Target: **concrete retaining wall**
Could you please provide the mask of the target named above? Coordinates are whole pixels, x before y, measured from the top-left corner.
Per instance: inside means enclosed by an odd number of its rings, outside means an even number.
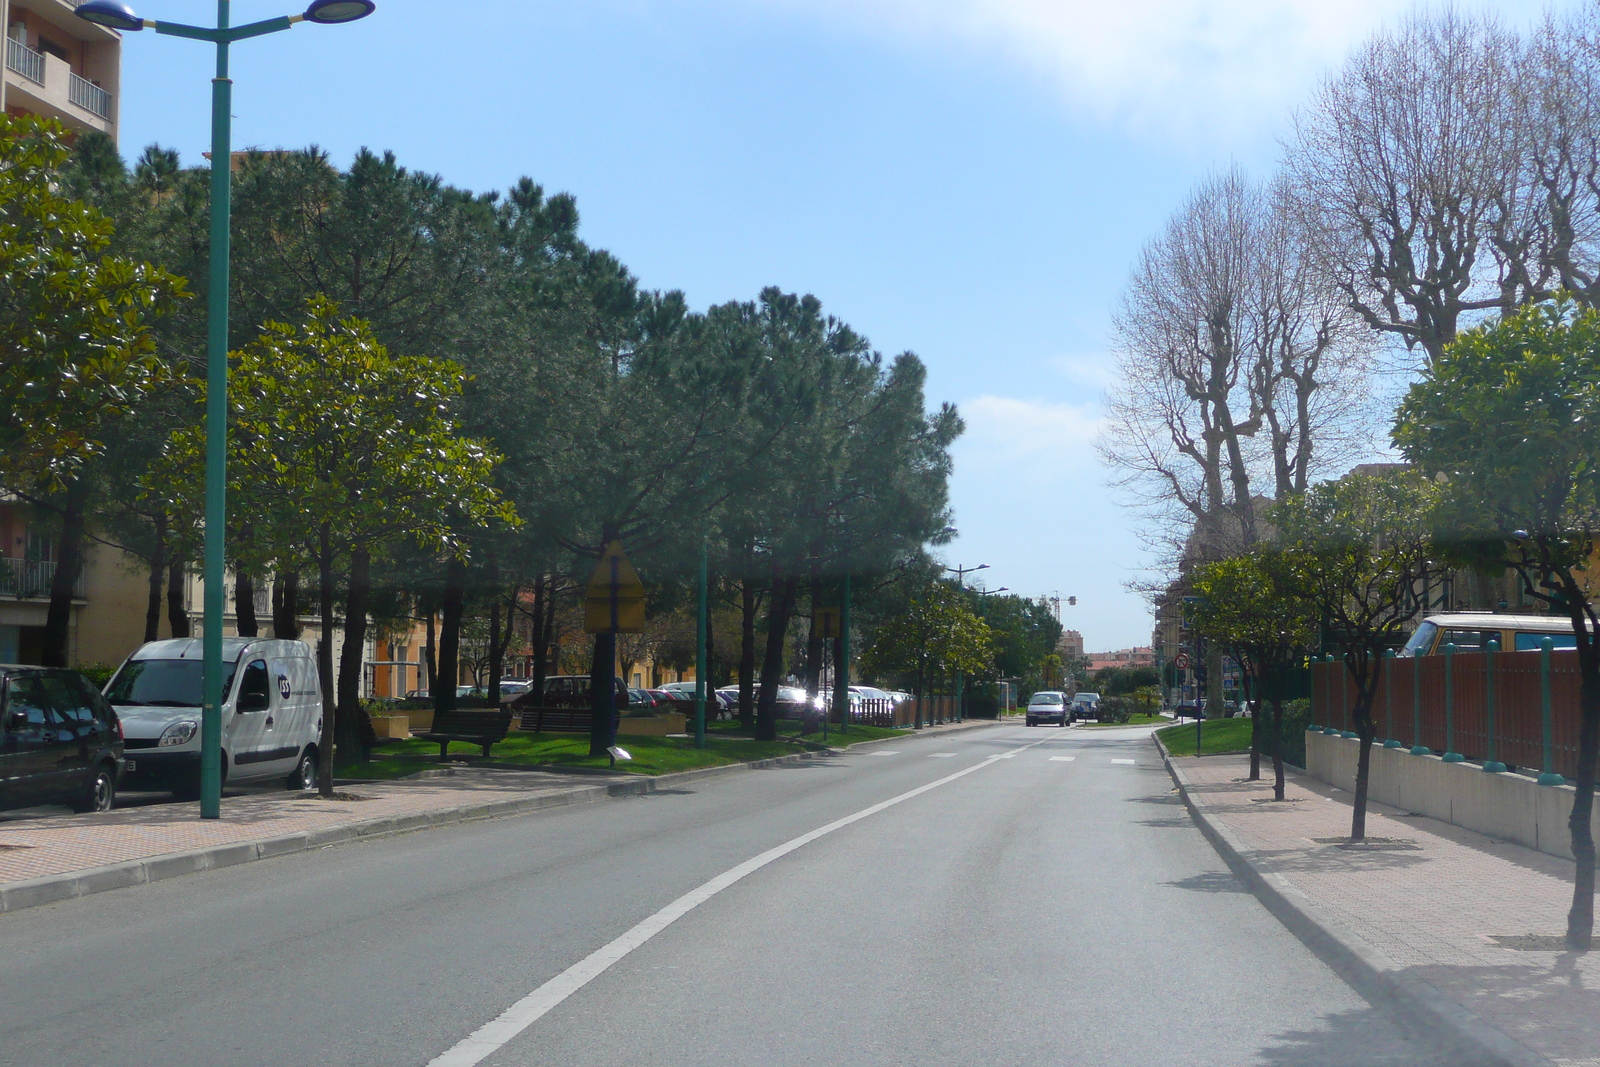
[[[1509,773],[1489,774],[1473,763],[1445,763],[1439,756],[1412,756],[1407,749],[1387,749],[1373,745],[1368,799],[1571,860],[1569,820],[1576,792],[1572,786],[1539,786],[1533,777]],[[1311,777],[1353,793],[1360,741],[1310,730],[1307,735],[1307,772]],[[1594,827],[1600,832],[1600,801],[1597,797]]]

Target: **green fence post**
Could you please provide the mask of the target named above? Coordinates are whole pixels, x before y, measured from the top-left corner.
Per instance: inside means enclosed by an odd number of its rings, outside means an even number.
[[[1359,736],[1349,728],[1352,724],[1351,717],[1351,704],[1348,689],[1350,671],[1346,667],[1338,672],[1340,680],[1340,699],[1341,713],[1344,723],[1344,728],[1339,733],[1340,737],[1346,739],[1355,739]],[[1344,667],[1342,656],[1338,662]]]
[[[1488,644],[1486,654],[1486,714],[1487,732],[1485,761],[1482,768],[1485,773],[1503,773],[1507,771],[1506,765],[1497,759],[1496,683],[1495,668],[1499,646],[1498,641],[1492,639]]]
[[[1385,728],[1386,738],[1383,748],[1399,748],[1404,746],[1394,737],[1394,714],[1393,673],[1396,656],[1395,649],[1387,649],[1384,658],[1386,708],[1385,713]]]
[[[1421,657],[1412,657],[1413,682],[1412,687],[1413,743],[1410,754],[1420,756],[1431,755],[1431,749],[1421,743],[1422,731],[1421,688]]]
[[[1548,636],[1541,639],[1541,699],[1543,752],[1542,757],[1542,772],[1538,779],[1538,784],[1548,786],[1565,784],[1565,777],[1554,770],[1553,745],[1553,713],[1551,695],[1551,654],[1554,641]]]
[[[1446,763],[1464,762],[1464,756],[1455,751],[1454,736],[1453,681],[1453,659],[1456,649],[1455,643],[1451,642],[1444,645],[1445,665],[1445,713],[1446,751],[1441,758]]]

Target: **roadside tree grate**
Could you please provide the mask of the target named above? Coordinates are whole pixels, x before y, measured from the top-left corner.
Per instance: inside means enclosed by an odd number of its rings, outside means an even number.
[[[1312,839],[1314,843],[1334,846],[1351,851],[1420,851],[1421,847],[1412,839],[1368,837],[1360,841],[1352,841],[1347,837]]]
[[[34,845],[4,843],[0,843],[0,851],[24,850],[39,847]]]
[[[1525,934],[1523,935],[1489,935],[1490,939],[1503,948],[1522,951],[1567,952],[1569,948],[1563,936]]]
[[[324,797],[316,793],[308,793],[298,794],[295,799],[302,800],[328,800],[338,802],[359,802],[374,799],[356,794],[336,791],[330,796]]]
[[[1250,803],[1261,804],[1286,804],[1303,802],[1305,798],[1295,797],[1289,798],[1279,801],[1274,798],[1269,797],[1267,798],[1252,798]]]

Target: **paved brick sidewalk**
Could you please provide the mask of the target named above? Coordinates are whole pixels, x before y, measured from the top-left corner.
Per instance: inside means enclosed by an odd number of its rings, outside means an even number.
[[[423,814],[611,784],[625,777],[484,770],[468,771],[452,777],[339,786],[338,793],[363,798],[358,801],[333,801],[286,791],[225,797],[220,820],[199,820],[197,803],[160,804],[89,815],[51,815],[0,822],[0,885],[183,852],[358,825],[403,816]]]
[[[1273,802],[1270,781],[1247,783],[1248,760],[1246,756],[1178,757],[1171,761],[1196,807],[1231,831],[1251,866],[1277,874],[1351,934],[1397,965],[1403,975],[1419,978],[1529,1050],[1562,1067],[1600,1067],[1600,955],[1504,948],[1493,937],[1564,934],[1574,872],[1571,862],[1380,805],[1370,807],[1368,837],[1397,839],[1403,847],[1390,851],[1351,851],[1317,841],[1349,835],[1350,795],[1307,777],[1291,776],[1284,803]]]

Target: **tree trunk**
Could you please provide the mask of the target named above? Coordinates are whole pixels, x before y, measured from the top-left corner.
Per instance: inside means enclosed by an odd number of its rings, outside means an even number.
[[[1357,684],[1352,715],[1359,739],[1359,755],[1353,802],[1351,841],[1364,841],[1365,834],[1372,745],[1376,734],[1376,727],[1371,713],[1383,660],[1379,655],[1370,659],[1359,675],[1346,664],[1346,670]]]
[[[368,611],[371,590],[370,551],[356,548],[351,553],[344,626],[344,640],[340,657],[337,682],[337,722],[336,743],[346,762],[366,762],[370,757],[366,735],[367,716],[360,702]]]
[[[813,573],[810,583],[810,597],[812,616],[807,643],[805,688],[807,693],[808,704],[807,713],[811,712],[819,691],[823,649],[823,641],[815,620],[816,611],[823,598],[822,581],[813,568]]]
[[[1569,820],[1572,850],[1576,861],[1573,904],[1569,914],[1566,942],[1573,951],[1587,952],[1591,947],[1593,933],[1596,856],[1592,823],[1593,801],[1596,782],[1597,759],[1600,755],[1600,651],[1580,660],[1582,675],[1580,698],[1582,713],[1574,804]],[[1600,634],[1591,639],[1600,641]]]
[[[320,745],[322,756],[319,769],[319,793],[325,797],[333,796],[333,771],[335,759],[336,697],[331,637],[334,626],[333,565],[330,525],[325,522],[320,529],[317,557],[319,584],[318,594],[320,631],[317,647],[317,661],[323,709]]]
[[[71,482],[66,489],[62,514],[62,529],[56,554],[55,570],[52,578],[43,645],[42,666],[66,668],[69,664],[69,647],[73,602],[76,586],[83,570],[85,527],[89,488],[83,478]]]
[[[615,740],[613,719],[616,711],[614,686],[616,642],[616,633],[606,632],[594,635],[590,674],[591,723],[590,756],[605,756]]]
[[[739,705],[738,714],[742,730],[753,730],[755,723],[755,626],[757,606],[756,592],[753,579],[746,578],[741,581],[741,643],[738,669],[739,679]]]
[[[446,582],[442,606],[438,672],[433,694],[436,714],[447,713],[455,708],[460,662],[460,637],[466,588],[467,572],[466,563],[452,554],[447,565]]]
[[[298,640],[300,636],[299,574],[291,571],[276,575],[274,582],[273,597],[273,626],[274,638],[282,640]]]
[[[497,594],[491,602],[489,637],[488,680],[486,690],[487,698],[491,705],[498,707],[500,700],[500,682],[502,674],[505,648],[501,640],[502,630],[501,609]],[[507,626],[508,631],[512,628]]]
[[[1281,802],[1285,800],[1285,775],[1283,755],[1283,707],[1281,698],[1276,696],[1273,700],[1273,756],[1274,778],[1274,799]]]
[[[1259,781],[1261,777],[1261,739],[1259,705],[1251,706],[1250,701],[1244,698],[1250,695],[1248,690],[1241,689],[1241,696],[1244,706],[1249,708],[1251,715],[1250,767],[1247,781]],[[1247,675],[1241,677],[1241,684],[1248,679]],[[1252,689],[1259,689],[1258,681]]]
[[[775,708],[779,685],[782,679],[787,631],[798,588],[798,578],[784,578],[775,581],[772,599],[769,609],[765,652],[761,673],[761,686],[757,706],[755,736],[757,740],[771,741],[777,739]]]
[[[235,586],[234,593],[237,636],[255,638],[260,634],[255,608],[255,588],[253,580],[243,568],[242,564],[235,562]]]
[[[148,581],[147,604],[144,642],[152,642],[159,639],[161,605],[166,563],[166,516],[162,513],[154,519],[154,544]]]
[[[530,692],[536,705],[543,705],[545,685],[549,670],[548,654],[549,648],[549,628],[545,619],[546,601],[553,599],[553,578],[542,574],[536,581],[534,591],[532,645],[533,655],[531,675],[533,680]]]
[[[168,561],[167,590],[167,612],[170,636],[174,638],[187,638],[191,636],[191,630],[189,616],[184,606],[186,577],[186,569],[184,561],[175,555]]]
[[[430,602],[426,611],[426,633],[424,655],[427,674],[427,689],[431,698],[435,698],[437,693],[437,663],[436,618],[434,607]]]

